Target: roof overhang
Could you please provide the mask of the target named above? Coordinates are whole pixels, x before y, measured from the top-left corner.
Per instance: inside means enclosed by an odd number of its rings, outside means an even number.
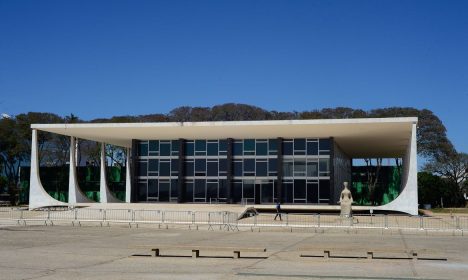
[[[354,158],[375,157],[402,157],[409,143],[413,124],[417,123],[418,119],[414,117],[405,117],[403,118],[381,118],[347,119],[296,120],[262,121],[190,122],[144,123],[91,123],[69,124],[32,124],[30,128],[43,131],[126,147],[131,147],[132,139],[146,140],[157,139],[163,140],[174,139],[223,139],[227,138],[242,139],[262,139],[282,137],[287,138],[319,138],[334,137],[335,141],[345,153]]]

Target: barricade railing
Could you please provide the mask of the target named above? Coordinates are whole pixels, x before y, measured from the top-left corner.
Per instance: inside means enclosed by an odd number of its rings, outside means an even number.
[[[133,220],[133,211],[130,209],[105,209],[104,212],[104,220],[107,221],[111,221],[128,222],[132,222]]]
[[[468,216],[444,216],[438,217],[391,215],[354,215],[350,217],[342,217],[338,215],[327,214],[281,213],[281,217],[277,216],[275,221],[276,213],[253,213],[239,220],[239,213],[224,211],[174,211],[152,210],[112,209],[104,209],[82,208],[52,210],[48,209],[33,211],[17,208],[1,208],[0,213],[0,219],[10,219],[26,224],[26,221],[39,221],[52,224],[56,221],[83,222],[98,222],[102,223],[121,222],[132,224],[146,223],[150,224],[181,225],[196,225],[197,229],[199,225],[206,225],[211,229],[215,226],[226,229],[237,229],[241,227],[277,227],[300,228],[354,228],[419,230],[468,231]]]
[[[457,229],[462,230],[468,230],[468,216],[458,216],[457,219]]]
[[[195,216],[194,212],[190,211],[163,211],[162,215],[163,219],[163,223],[168,224],[194,224],[195,222]]]
[[[133,222],[138,223],[152,223],[161,224],[163,221],[163,211],[157,210],[133,210]]]

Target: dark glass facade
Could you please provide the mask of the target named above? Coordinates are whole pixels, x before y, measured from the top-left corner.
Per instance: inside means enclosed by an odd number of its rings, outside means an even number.
[[[181,197],[178,201],[208,203],[213,202],[224,202],[273,203],[279,199],[284,203],[298,203],[305,204],[328,203],[330,198],[330,167],[332,166],[330,156],[332,143],[332,139],[323,139],[312,138],[308,139],[234,139],[230,142],[226,139],[198,140],[160,140],[138,141],[137,196],[137,201],[156,201],[167,202],[176,201]],[[282,184],[277,184],[280,179]],[[277,152],[282,150],[281,155]],[[232,145],[230,150],[228,145]],[[183,151],[183,155],[178,154]]]

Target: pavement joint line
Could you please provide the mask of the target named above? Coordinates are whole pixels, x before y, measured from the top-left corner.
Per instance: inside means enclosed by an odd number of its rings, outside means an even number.
[[[293,274],[288,275],[284,274],[279,274],[257,273],[240,272],[235,274],[240,276],[265,277],[274,277],[297,278],[310,278],[333,279],[357,279],[380,280],[446,280],[441,278],[430,278],[408,277],[388,277],[356,276],[351,276],[317,275]]]

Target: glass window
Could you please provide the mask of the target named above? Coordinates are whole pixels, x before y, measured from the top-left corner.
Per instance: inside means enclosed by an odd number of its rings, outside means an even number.
[[[255,172],[255,159],[244,159],[244,171],[249,172]]]
[[[307,155],[318,155],[318,142],[307,142]]]
[[[195,182],[195,186],[194,197],[198,199],[206,199],[206,180],[202,179],[196,179]]]
[[[283,144],[283,155],[293,155],[293,142],[291,141],[284,141]]]
[[[284,161],[283,164],[283,176],[286,177],[292,177],[293,175],[293,162],[291,161]]]
[[[310,203],[318,203],[318,183],[307,183],[307,202]]]
[[[170,181],[166,180],[159,182],[159,201],[167,202],[169,201],[170,191]]]
[[[150,141],[149,142],[149,151],[152,152],[159,152],[159,141],[157,140],[152,140]]]
[[[222,175],[226,175],[227,171],[227,159],[219,159],[219,168],[220,176]]]
[[[255,187],[254,180],[243,180],[243,192],[242,194],[243,198],[254,198],[255,192]]]
[[[147,201],[147,182],[138,182],[138,200],[141,201]]]
[[[171,195],[170,193],[171,198],[177,198],[178,196],[178,179],[171,179]]]
[[[144,142],[140,142],[138,146],[138,152],[139,156],[148,156],[148,145],[146,141]]]
[[[305,139],[294,139],[294,150],[297,151],[302,151],[306,150],[305,143],[306,145]]]
[[[238,141],[234,142],[233,147],[233,155],[235,156],[239,156],[243,155],[243,143],[241,142],[236,142]]]
[[[268,162],[269,163],[268,166],[270,174],[271,172],[275,172],[276,174],[277,170],[277,159],[269,159]]]
[[[158,180],[153,179],[149,179],[148,182],[148,196],[150,197],[157,198],[158,196]]]
[[[256,170],[255,175],[258,176],[267,176],[268,174],[268,162],[266,161],[260,161],[262,162],[257,161],[256,164]]]
[[[218,183],[216,182],[208,182],[207,185],[207,198],[217,198],[218,196]]]
[[[160,176],[170,176],[170,161],[160,161]]]
[[[240,180],[234,180],[233,183],[233,193],[234,201],[237,202],[241,201],[242,193],[242,181]]]
[[[171,142],[172,148],[171,146],[172,151],[172,155],[178,155],[179,149],[179,142],[180,144],[179,140],[172,140]]]
[[[227,153],[227,140],[219,140],[219,154],[222,155],[226,155]]]
[[[295,159],[294,162],[294,176],[306,176],[306,163],[304,159]]]
[[[305,202],[306,196],[306,181],[304,180],[294,180],[294,199],[305,200],[302,202]]]
[[[310,177],[317,177],[318,175],[318,162],[314,160],[315,161],[308,161],[307,164],[307,176]]]
[[[194,162],[192,161],[185,161],[185,176],[194,176]]]
[[[277,150],[278,140],[276,139],[270,139],[268,140],[269,146],[269,154],[271,155],[275,155],[277,154]]]
[[[147,176],[147,170],[148,166],[146,165],[148,165],[146,161],[144,162],[139,162],[139,170],[138,175],[141,176]]]
[[[193,156],[194,154],[194,143],[192,142],[186,142],[185,145],[185,156]]]
[[[218,162],[213,162],[209,161],[208,163],[207,161],[207,176],[218,176]]]
[[[185,197],[187,202],[193,202],[194,188],[194,183],[191,181],[186,181],[185,184],[185,189],[186,193]]]
[[[195,170],[196,174],[198,172],[206,172],[206,159],[195,159]],[[196,175],[199,176],[201,175]]]
[[[330,150],[331,146],[331,142],[330,139],[319,139],[319,146],[320,150]]]
[[[148,165],[148,171],[153,172],[157,172],[158,170],[159,164],[159,160],[157,159],[149,159],[148,162],[149,162]]]
[[[223,179],[222,179],[220,180],[219,181],[219,198],[226,198],[227,196],[227,180]]]
[[[330,197],[330,181],[328,180],[320,180],[319,183],[319,199],[322,200],[328,200]],[[324,202],[322,201],[321,201],[319,202]]]
[[[218,156],[218,143],[208,143],[207,146],[207,155],[210,156]]]
[[[234,161],[233,170],[234,168],[233,172],[234,176],[243,176],[243,161]]]
[[[283,181],[283,188],[282,193],[283,201],[286,203],[292,203],[293,201],[293,183],[288,181],[287,182]]]
[[[179,169],[179,160],[177,159],[171,159],[171,175],[173,175],[177,176]]]
[[[206,141],[204,140],[196,140],[195,143],[195,151],[206,151]]]
[[[258,143],[257,141],[256,146],[256,155],[261,156],[267,155],[268,149],[268,143],[266,142],[262,142]]]
[[[244,155],[254,155],[255,153],[255,140],[253,139],[245,139],[244,142]]]
[[[320,176],[328,176],[329,174],[329,159],[319,159],[319,171]]]
[[[170,156],[171,150],[171,146],[170,142],[160,142],[160,155],[163,156]]]

